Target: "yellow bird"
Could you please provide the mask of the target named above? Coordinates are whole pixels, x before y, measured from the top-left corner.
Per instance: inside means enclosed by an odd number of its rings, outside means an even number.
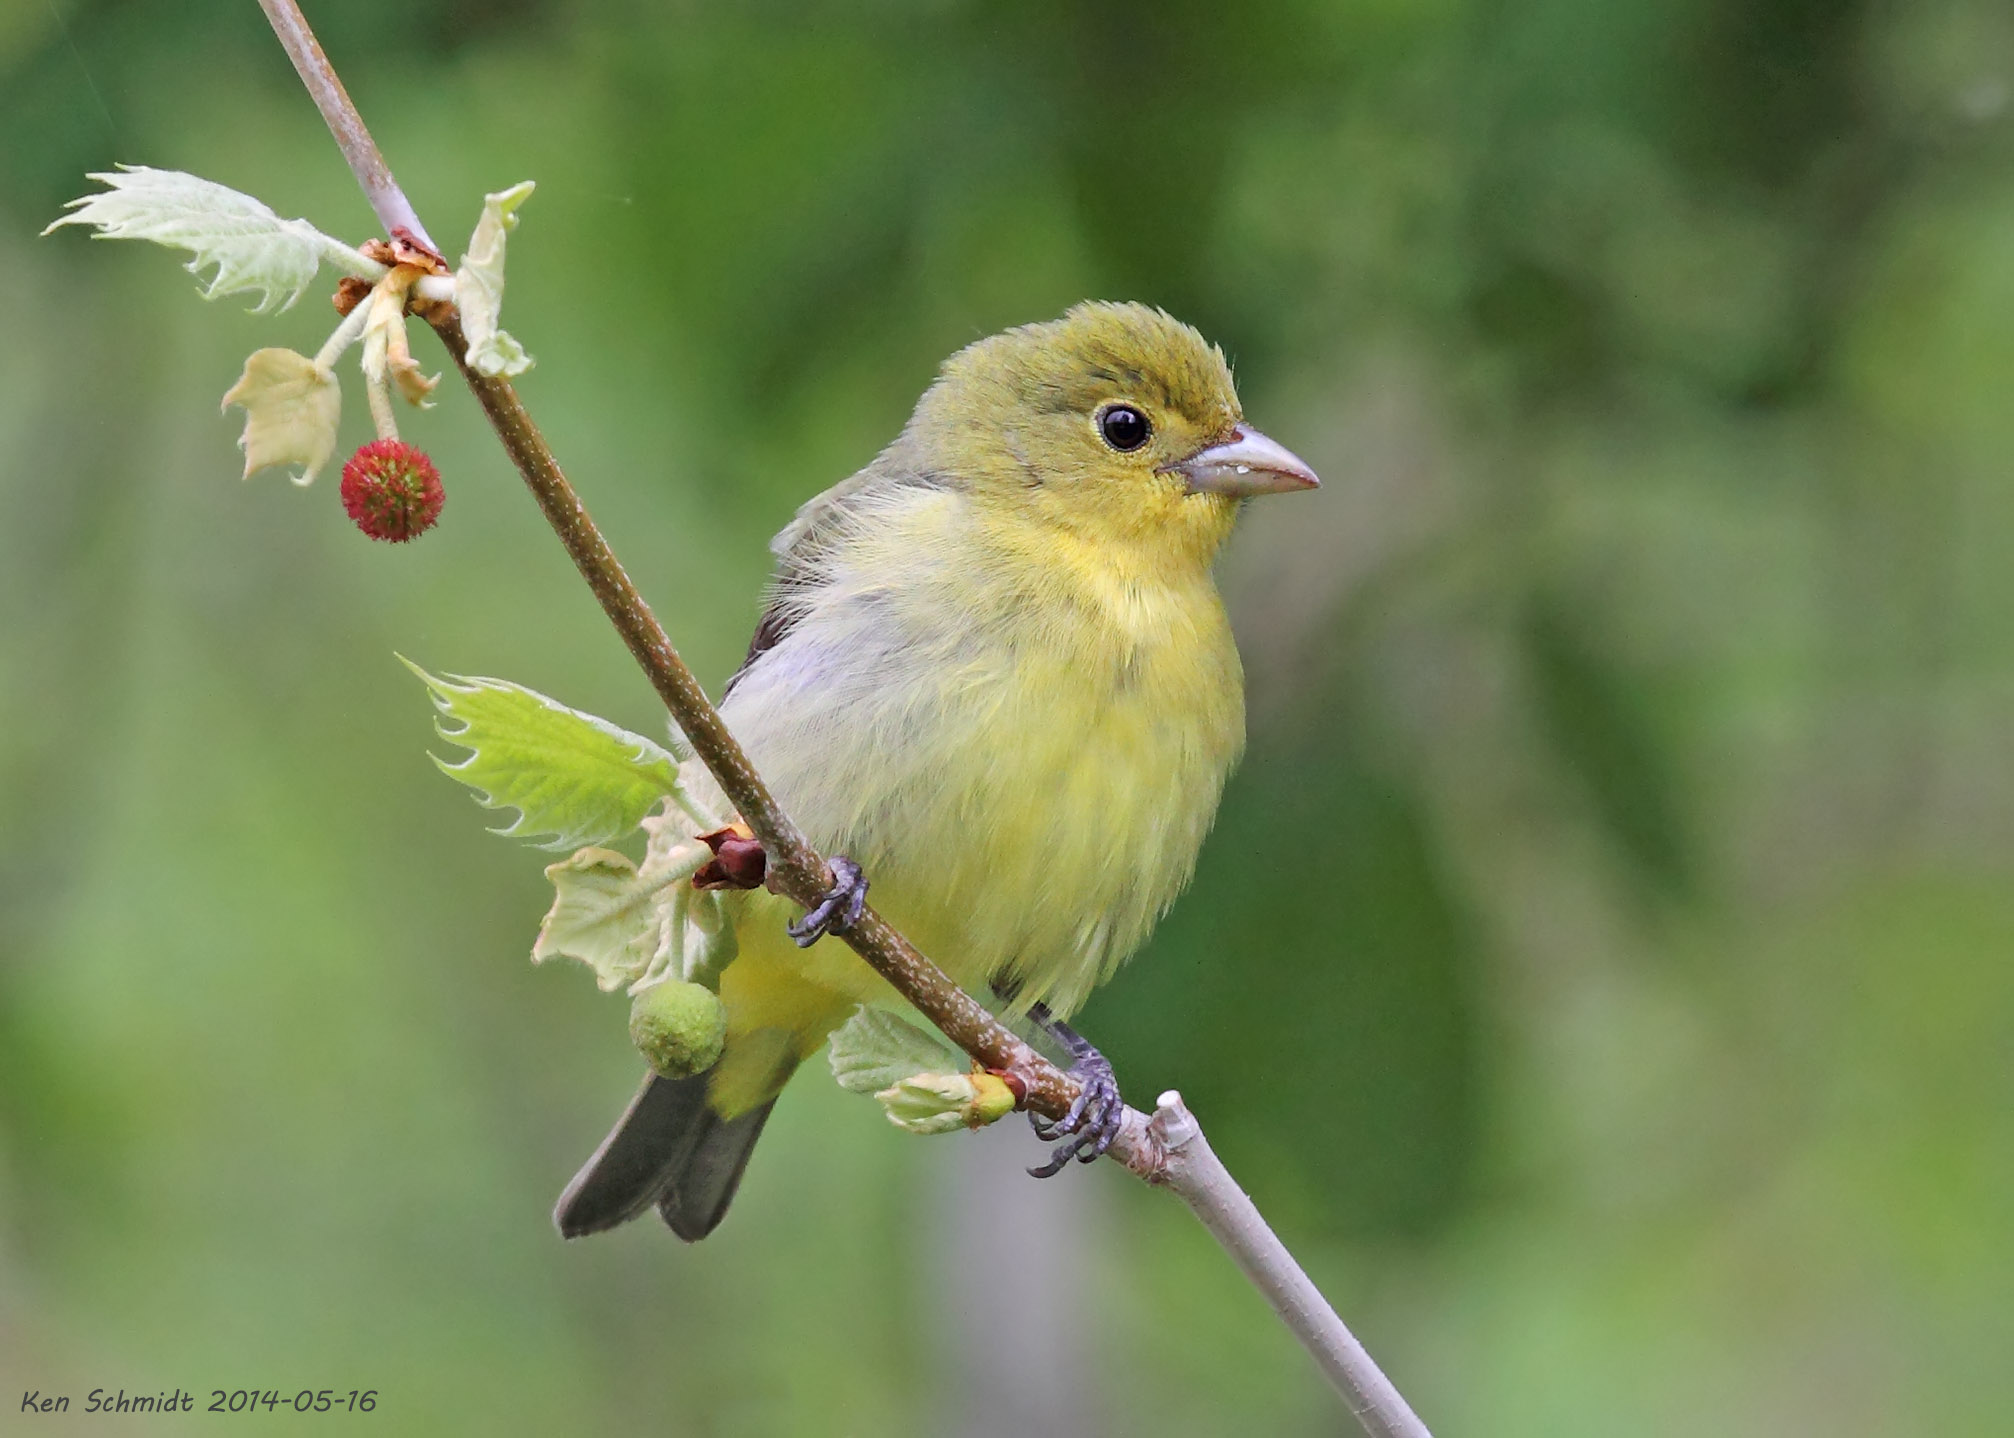
[[[952,355],[896,440],[859,473],[809,502],[773,544],[779,562],[769,605],[720,711],[786,809],[847,880],[817,914],[787,929],[788,901],[750,891],[735,919],[741,949],[719,982],[729,1030],[723,1057],[706,1075],[648,1079],[619,1124],[562,1195],[554,1219],[567,1237],[614,1227],[654,1205],[683,1239],[703,1238],[723,1217],[765,1120],[787,1078],[861,1002],[896,1002],[886,983],[825,929],[840,926],[870,880],[877,908],[960,984],[1032,1016],[1070,1052],[1088,1101],[1044,1137],[1072,1136],[1045,1168],[1098,1155],[1114,1134],[1120,1107],[1108,1064],[1062,1023],[1143,941],[1187,882],[1244,737],[1242,670],[1211,570],[1245,497],[1315,487],[1308,465],[1246,424],[1223,353],[1167,314],[1138,304],[1082,303],[1056,321],[1013,328]],[[702,769],[687,780],[718,801]]]

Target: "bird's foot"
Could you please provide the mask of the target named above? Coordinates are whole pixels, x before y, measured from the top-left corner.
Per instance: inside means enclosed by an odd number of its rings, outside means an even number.
[[[843,855],[834,855],[828,861],[828,872],[833,882],[816,906],[788,925],[787,931],[799,947],[808,947],[826,934],[846,931],[858,922],[864,912],[868,882],[859,866]]]
[[[1029,1115],[1036,1134],[1043,1141],[1061,1140],[1045,1164],[1028,1170],[1031,1176],[1043,1179],[1057,1175],[1073,1158],[1087,1164],[1106,1152],[1122,1128],[1125,1109],[1112,1065],[1092,1044],[1038,1003],[1029,1010],[1031,1020],[1070,1055],[1069,1074],[1079,1082],[1080,1093],[1062,1118],[1052,1123],[1037,1115]]]

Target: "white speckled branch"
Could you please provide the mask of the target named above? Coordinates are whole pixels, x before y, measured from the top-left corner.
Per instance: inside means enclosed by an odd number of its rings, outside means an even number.
[[[470,370],[458,315],[447,305],[434,305],[427,313],[542,510],[682,731],[760,841],[769,857],[769,885],[809,909],[830,883],[826,864],[775,800],[683,661],[590,517],[509,382]],[[1258,1288],[1345,1398],[1365,1432],[1375,1438],[1429,1438],[1427,1430],[1315,1287],[1216,1156],[1177,1093],[1169,1091],[1152,1118],[1130,1108],[1110,1154],[1133,1173],[1180,1196]],[[872,909],[840,936],[950,1039],[981,1064],[1016,1074],[1027,1087],[1029,1108],[1053,1118],[1063,1114],[1078,1086],[978,1004]],[[294,0],[259,0],[385,230],[403,227],[434,248]]]

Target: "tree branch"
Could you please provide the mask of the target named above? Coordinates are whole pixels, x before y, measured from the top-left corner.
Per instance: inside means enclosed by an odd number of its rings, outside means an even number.
[[[259,0],[262,8],[389,238],[394,230],[404,228],[439,254],[411,204],[393,178],[386,163],[295,0]]]
[[[771,794],[587,513],[509,381],[471,370],[458,314],[445,304],[424,310],[556,534],[688,740],[765,850],[769,887],[809,909],[832,883],[826,864]],[[1340,1319],[1218,1159],[1177,1093],[1164,1093],[1153,1119],[1129,1107],[1110,1154],[1135,1174],[1180,1196],[1248,1276],[1337,1387],[1370,1438],[1430,1438],[1428,1431]],[[1026,1107],[1053,1119],[1066,1112],[1079,1087],[955,984],[871,908],[839,936],[948,1038],[983,1065],[1015,1074],[1026,1087]],[[435,249],[294,0],[259,0],[386,231],[403,227]]]
[[[1426,1427],[1316,1287],[1212,1149],[1177,1091],[1162,1093],[1150,1126],[1165,1155],[1163,1173],[1153,1180],[1179,1195],[1303,1344],[1344,1399],[1366,1433],[1375,1438],[1431,1438]]]

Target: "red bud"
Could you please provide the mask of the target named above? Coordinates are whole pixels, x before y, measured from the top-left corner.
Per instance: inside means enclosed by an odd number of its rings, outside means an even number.
[[[754,889],[762,886],[766,876],[766,854],[759,842],[731,827],[698,836],[712,851],[715,857],[700,868],[693,876],[694,887],[701,889]]]

